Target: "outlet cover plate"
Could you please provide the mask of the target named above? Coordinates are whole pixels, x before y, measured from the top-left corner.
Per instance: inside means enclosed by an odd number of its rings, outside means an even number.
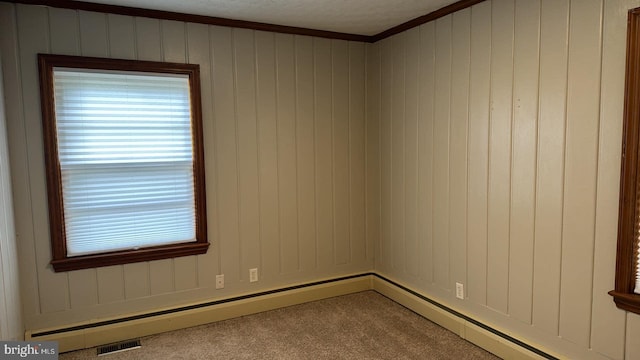
[[[456,297],[459,299],[464,299],[464,287],[462,283],[460,283],[456,282]]]

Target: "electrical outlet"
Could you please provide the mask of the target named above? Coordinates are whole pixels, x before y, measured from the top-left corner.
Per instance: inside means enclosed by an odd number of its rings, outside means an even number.
[[[464,285],[461,283],[456,282],[456,297],[459,299],[464,299]]]
[[[216,275],[216,289],[220,289],[224,288],[224,275],[222,274],[220,275]]]
[[[249,269],[249,276],[250,282],[257,282],[258,280],[258,269],[256,268],[251,268],[253,269]]]

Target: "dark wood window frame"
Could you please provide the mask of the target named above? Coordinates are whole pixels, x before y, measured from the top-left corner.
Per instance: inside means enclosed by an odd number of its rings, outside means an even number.
[[[629,10],[628,21],[625,96],[620,189],[616,271],[615,276],[615,289],[609,292],[613,297],[618,308],[640,314],[640,295],[634,293],[638,253],[637,244],[640,227],[638,221],[640,217],[640,86],[640,8]]]
[[[51,264],[56,272],[99,267],[201,254],[206,253],[209,246],[207,238],[206,217],[204,159],[199,67],[197,64],[184,64],[85,57],[44,54],[38,54],[44,146],[46,167],[50,231],[52,254]],[[191,107],[191,117],[194,185],[196,241],[185,243],[147,247],[138,249],[116,251],[71,257],[67,256],[62,187],[56,125],[53,80],[53,68],[103,69],[107,70],[162,73],[187,75],[189,79]]]

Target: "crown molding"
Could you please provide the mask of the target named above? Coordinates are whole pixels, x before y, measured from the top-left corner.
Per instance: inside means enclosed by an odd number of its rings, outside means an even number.
[[[4,2],[46,6],[52,7],[123,15],[161,19],[240,28],[279,33],[292,34],[352,41],[373,43],[399,33],[482,2],[487,0],[461,0],[449,5],[396,26],[372,36],[328,31],[241,20],[166,11],[124,6],[94,3],[83,1],[61,0],[0,0]]]
[[[370,42],[376,42],[402,32],[453,13],[460,10],[464,9],[485,1],[486,0],[461,0],[454,3],[419,17],[413,19],[372,36],[370,38]]]

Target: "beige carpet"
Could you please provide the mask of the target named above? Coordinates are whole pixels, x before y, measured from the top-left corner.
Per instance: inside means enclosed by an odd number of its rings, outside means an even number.
[[[304,304],[177,331],[141,338],[142,348],[101,356],[100,360],[136,359],[296,359],[499,359],[491,354],[375,292],[368,291]],[[60,360],[92,359],[98,358],[95,348],[61,354]]]

